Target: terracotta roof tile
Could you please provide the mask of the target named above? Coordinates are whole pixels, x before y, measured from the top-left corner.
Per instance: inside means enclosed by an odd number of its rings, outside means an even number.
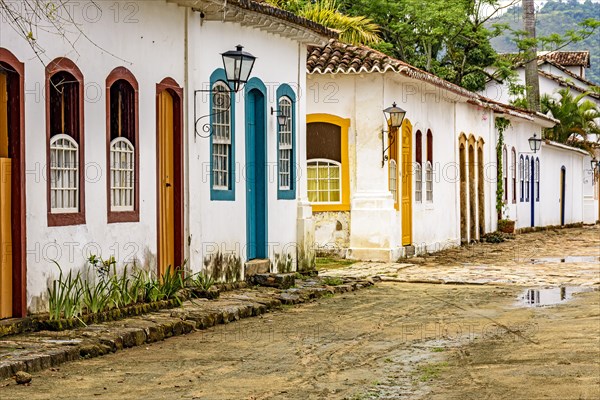
[[[312,74],[335,74],[340,73],[344,74],[395,72],[417,80],[423,81],[459,95],[465,98],[467,102],[483,107],[487,107],[498,113],[503,113],[531,120],[535,118],[541,118],[556,123],[557,121],[540,113],[522,109],[492,100],[447,81],[437,76],[417,68],[409,64],[391,57],[383,53],[362,45],[351,45],[332,39],[324,46],[309,46],[307,58],[307,73]]]
[[[579,66],[590,67],[590,51],[555,51],[544,54],[538,55],[538,58],[546,59],[562,66]]]

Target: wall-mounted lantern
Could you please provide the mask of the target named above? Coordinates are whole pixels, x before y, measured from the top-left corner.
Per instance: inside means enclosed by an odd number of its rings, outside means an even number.
[[[243,51],[243,46],[237,45],[235,50],[231,50],[221,54],[226,75],[226,78],[230,85],[233,85],[233,91],[238,92],[241,87],[241,85],[247,83],[253,67],[256,57],[249,53]]]
[[[197,118],[197,97],[199,93],[208,92],[212,93],[215,98],[223,93],[237,93],[248,81],[254,65],[256,57],[247,52],[243,51],[243,46],[237,45],[235,50],[230,50],[224,53],[221,53],[223,65],[229,89],[229,92],[225,91],[213,92],[212,88],[204,90],[194,90],[194,125],[195,135],[206,138],[212,136],[212,128],[209,121],[202,126],[201,131],[207,134],[204,135],[198,131],[198,123],[202,120],[221,113],[228,112],[232,102],[228,103],[226,108],[221,109],[218,113],[208,114]]]
[[[406,114],[406,111],[396,105],[395,101],[392,106],[383,110],[384,115],[386,120],[388,124],[388,131],[382,130],[382,147],[383,151],[382,160],[382,167],[385,165],[385,161],[387,161],[388,157],[386,153],[389,148],[394,144],[397,130],[401,127]],[[388,136],[389,145],[385,148],[385,132]]]
[[[540,150],[541,146],[541,138],[537,138],[537,134],[534,133],[534,135],[528,139],[529,145],[531,150],[535,153]]]
[[[600,168],[600,162],[596,159],[595,155],[592,160],[590,162],[591,166],[591,170],[594,171],[598,168]]]

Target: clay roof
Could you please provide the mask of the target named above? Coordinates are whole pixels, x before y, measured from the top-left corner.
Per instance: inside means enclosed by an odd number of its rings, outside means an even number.
[[[382,73],[390,71],[401,74],[413,79],[423,81],[463,97],[468,103],[491,109],[495,112],[502,114],[506,114],[529,120],[541,119],[551,123],[557,123],[558,121],[543,114],[519,108],[492,100],[447,81],[437,76],[363,45],[351,45],[332,39],[324,46],[308,46],[307,70],[308,74],[335,74]]]
[[[590,51],[555,51],[544,54],[538,56],[539,58],[546,59],[562,66],[579,66],[590,67]]]
[[[590,52],[586,50],[584,51],[562,51],[542,52],[538,52],[538,65],[546,61],[554,63],[564,67],[569,66],[581,66],[589,68],[590,66]],[[503,53],[498,56],[511,62],[517,67],[521,66],[527,61],[525,55],[522,53]]]
[[[563,66],[560,65],[554,62],[547,60],[546,59],[546,63],[561,71],[567,75],[581,82],[591,86],[597,86],[599,85],[595,83],[574,73]]]
[[[576,85],[574,82],[569,79],[564,78],[547,72],[542,70],[538,70],[539,75],[546,78],[554,81],[560,85],[560,86],[567,87],[571,89],[575,90],[581,93],[587,92],[587,89]],[[600,100],[600,94],[594,93],[589,93],[588,95],[596,99]],[[595,85],[594,84],[590,82],[591,85]],[[576,78],[579,79],[581,78]]]

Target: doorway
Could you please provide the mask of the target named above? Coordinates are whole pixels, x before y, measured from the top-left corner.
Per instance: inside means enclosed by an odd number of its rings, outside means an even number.
[[[536,201],[535,192],[535,178],[536,174],[535,165],[535,159],[533,156],[531,159],[530,178],[529,176],[530,188],[527,189],[530,190],[531,208],[531,224],[530,222],[531,227],[535,227],[535,205]]]
[[[460,233],[461,243],[468,243],[467,218],[467,185],[466,152],[466,138],[462,134],[459,143],[459,169],[460,191]]]
[[[26,277],[25,212],[25,151],[24,128],[24,65],[17,60],[13,54],[4,49],[0,48],[0,318],[21,317],[26,316]]]
[[[468,152],[469,161],[468,162],[468,170],[469,180],[468,184],[469,190],[469,227],[470,241],[475,241],[478,239],[477,234],[477,214],[476,191],[475,165],[476,163],[475,158],[475,154],[474,143],[469,143]],[[470,141],[475,141],[471,136]]]
[[[402,215],[402,245],[407,246],[412,244],[412,184],[413,174],[412,167],[413,163],[412,156],[412,125],[409,120],[405,120],[402,125],[402,201],[401,205]]]
[[[482,139],[479,138],[477,154],[478,152],[477,165],[478,177],[477,181],[478,195],[478,206],[479,238],[482,239],[486,232],[485,225],[485,190],[484,161],[483,146],[484,144]]]
[[[246,214],[247,236],[247,260],[268,258],[267,233],[268,214],[267,205],[267,188],[266,129],[266,112],[265,93],[258,88],[253,88],[246,92],[245,104],[246,122]]]
[[[565,206],[566,198],[565,200],[566,188],[566,170],[565,166],[561,166],[560,185],[560,217],[561,225],[565,225]]]
[[[175,269],[183,267],[183,191],[182,162],[183,158],[182,139],[182,110],[181,105],[182,91],[173,80],[168,78],[157,86],[157,184],[158,226],[157,233],[158,241],[157,272],[160,276],[164,275],[169,267],[171,272]]]

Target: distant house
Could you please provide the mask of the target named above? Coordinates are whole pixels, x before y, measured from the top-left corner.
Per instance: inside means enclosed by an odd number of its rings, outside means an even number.
[[[505,134],[514,145],[517,156],[530,152],[527,139],[535,133],[539,139],[543,128],[553,126],[557,121],[541,114],[520,109],[485,98],[367,47],[348,45],[332,40],[325,46],[310,47],[308,61],[307,148],[308,197],[314,207],[315,239],[321,251],[332,251],[350,258],[381,261],[394,261],[401,256],[436,251],[448,246],[480,240],[485,233],[496,230],[498,217],[496,206],[497,139],[496,117],[508,118],[512,123]],[[394,103],[407,112],[403,125],[388,138],[388,126],[382,111]],[[525,211],[525,205],[517,217],[528,227],[531,213],[543,214],[543,209]],[[536,194],[545,189],[538,186],[531,188]],[[573,182],[578,182],[579,175],[572,175]],[[566,218],[570,223],[579,217]],[[545,148],[535,156],[542,157]],[[549,161],[545,168],[551,170]]]
[[[73,46],[40,28],[35,41],[45,49],[39,61],[28,44],[4,19],[0,22],[0,262],[0,318],[47,310],[47,285],[59,272],[50,260],[56,260],[65,271],[83,269],[90,254],[115,257],[120,267],[128,263],[163,274],[169,266],[176,268],[185,263],[191,272],[207,270],[217,278],[240,279],[247,260],[260,259],[272,270],[293,270],[313,265],[311,208],[307,200],[306,176],[295,166],[305,164],[305,64],[307,44],[324,44],[337,33],[290,13],[256,1],[163,0],[134,3],[122,2],[96,2],[100,9],[93,19],[75,3],[73,17],[89,41],[72,32]],[[247,84],[237,93],[231,92],[220,56],[240,43],[257,58]],[[277,113],[286,117],[283,125],[277,123]]]
[[[540,93],[552,96],[560,89],[569,89],[574,96],[587,92],[593,86],[600,85],[586,79],[586,69],[590,67],[590,51],[555,51],[551,52],[538,52],[538,71],[540,83]],[[590,166],[591,157],[588,155],[583,158],[583,194],[584,198],[582,222],[593,223],[600,219],[599,185],[597,177],[593,173]],[[508,86],[494,81],[489,81],[482,94],[497,101],[507,103],[514,99],[509,94]],[[503,54],[508,59],[513,61],[518,75],[518,83],[525,85],[525,70],[522,56],[515,54]],[[595,103],[600,109],[600,93],[590,93],[584,98]],[[596,149],[596,158],[600,160],[600,150]]]

